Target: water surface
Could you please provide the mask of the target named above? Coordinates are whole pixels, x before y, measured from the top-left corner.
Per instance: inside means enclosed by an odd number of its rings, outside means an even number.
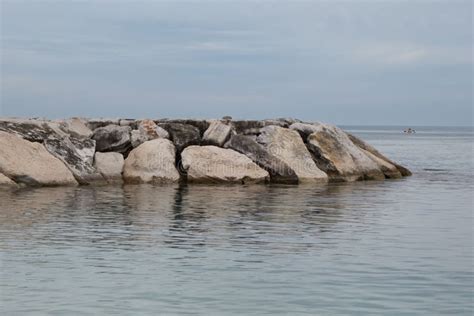
[[[255,185],[247,186],[153,186],[149,185],[63,188],[42,188],[0,192],[0,309],[4,315],[136,315],[169,314],[234,315],[247,314],[326,315],[330,314],[389,315],[472,314],[474,290],[472,216],[473,167],[472,162],[473,138],[472,129],[418,128],[416,135],[404,135],[401,128],[346,128],[412,170],[415,176],[396,180],[310,186]]]

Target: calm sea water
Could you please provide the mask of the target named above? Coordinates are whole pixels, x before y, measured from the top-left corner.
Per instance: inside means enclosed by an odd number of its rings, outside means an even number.
[[[166,314],[237,315],[288,314],[330,315],[337,314],[378,315],[471,315],[473,311],[473,131],[468,128],[416,128],[417,135],[403,135],[402,128],[346,127],[413,171],[414,176],[400,180],[319,186],[278,186],[274,185],[232,186],[128,186],[26,189],[14,192],[0,192],[0,310],[2,315],[143,315]]]

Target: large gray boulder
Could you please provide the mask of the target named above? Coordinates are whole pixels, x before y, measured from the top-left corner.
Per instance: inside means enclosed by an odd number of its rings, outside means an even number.
[[[4,175],[5,174],[0,173],[0,189],[5,188],[15,188],[19,186],[13,181],[9,178]]]
[[[81,184],[89,184],[95,182],[100,182],[104,180],[100,173],[94,168],[93,163],[95,148],[95,141],[91,139],[78,139],[71,136],[70,138],[56,139],[45,139],[44,144],[45,148],[54,156],[62,161],[69,169],[73,174],[76,180]]]
[[[0,172],[17,183],[21,183],[33,186],[38,186],[77,185],[77,182],[69,169],[65,166],[63,162],[49,153],[43,145],[36,142],[30,142],[15,135],[0,131]]]
[[[285,162],[270,153],[261,145],[255,141],[252,137],[243,135],[233,135],[229,142],[225,146],[245,155],[258,165],[264,169],[269,173],[272,182],[281,183],[298,184],[298,178],[294,170],[289,167]]]
[[[270,178],[268,172],[262,169],[246,156],[230,149],[225,149],[214,146],[188,146],[181,154],[183,167],[187,172],[187,178],[189,182],[208,183],[258,183],[267,181]]]
[[[398,164],[394,162],[382,154],[376,149],[372,146],[365,142],[359,138],[349,133],[346,133],[353,143],[360,148],[370,153],[376,157],[396,167],[399,172],[400,172],[402,176],[411,176],[412,174],[410,170],[405,167]]]
[[[170,139],[174,144],[178,153],[188,146],[193,145],[199,145],[201,141],[201,137],[199,129],[196,127],[188,124],[174,123],[159,123],[158,126],[166,130],[169,134]]]
[[[209,121],[201,119],[158,119],[160,120],[155,120],[155,121],[158,125],[166,123],[175,123],[189,125],[193,126],[197,128],[198,128],[201,137],[202,137],[204,133],[208,128],[210,124]]]
[[[103,152],[109,152],[111,151],[123,153],[127,152],[131,146],[131,138],[130,136],[131,128],[128,126],[108,125],[106,126],[95,129],[92,137],[96,142],[96,151]]]
[[[86,124],[87,124],[88,129],[89,128],[93,131],[98,128],[103,127],[110,125],[119,125],[120,123],[120,119],[100,118],[92,118],[94,119],[89,119]]]
[[[59,122],[59,127],[63,132],[67,133],[67,134],[77,138],[89,138],[91,137],[93,133],[91,129],[86,125],[86,121],[80,118],[71,118],[66,120],[62,121]]]
[[[104,153],[100,152],[96,152],[94,159],[94,165],[97,170],[103,177],[108,183],[122,182],[122,173],[124,165],[124,158],[122,154],[114,152],[108,152]]]
[[[213,145],[217,146],[222,147],[226,141],[227,141],[231,134],[232,127],[231,126],[220,121],[215,120],[211,122],[208,129],[205,132],[203,136],[203,144],[209,145]]]
[[[328,181],[328,177],[326,173],[319,169],[313,160],[311,155],[297,131],[277,126],[268,126],[261,129],[261,133],[256,140],[265,147],[268,152],[284,162],[293,170],[294,170],[300,182],[321,182],[323,183]]]
[[[59,123],[45,120],[25,119],[6,118],[2,118],[0,121],[0,131],[7,132],[11,134],[14,134],[26,140],[34,142],[43,142],[44,139],[53,138],[63,138],[69,135],[62,130],[61,129]]]
[[[123,178],[126,183],[168,183],[179,182],[180,176],[175,166],[175,148],[172,142],[166,139],[154,139],[156,140],[147,141],[131,151],[125,161],[123,171]]]
[[[385,178],[384,174],[376,163],[351,141],[344,131],[334,126],[326,124],[320,124],[314,127],[313,132],[307,137],[307,147],[313,155],[314,160],[320,169],[326,172],[332,181],[352,181],[368,179],[380,180]]]

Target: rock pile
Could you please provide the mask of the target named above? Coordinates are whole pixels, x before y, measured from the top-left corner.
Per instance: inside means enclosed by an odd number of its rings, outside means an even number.
[[[321,123],[307,123],[293,119],[286,119],[234,121],[230,116],[219,120],[179,120],[87,119],[75,118],[59,121],[35,119],[16,119],[0,118],[0,187],[75,185],[80,184],[113,183],[173,183],[181,181],[205,183],[322,183],[340,181],[379,180],[412,175],[409,170],[390,160],[367,143],[335,126]]]

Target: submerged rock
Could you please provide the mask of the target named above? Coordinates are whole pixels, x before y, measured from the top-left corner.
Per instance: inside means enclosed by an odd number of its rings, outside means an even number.
[[[44,144],[45,148],[54,156],[62,161],[69,169],[73,174],[76,180],[81,184],[89,184],[95,182],[99,182],[104,180],[100,173],[93,167],[93,161],[95,150],[95,141],[91,139],[84,139],[80,140],[72,137],[68,138],[58,139],[45,139]]]
[[[377,180],[384,179],[384,175],[379,166],[351,141],[344,131],[334,126],[325,124],[319,124],[312,129],[313,132],[307,137],[307,146],[319,168],[327,173],[331,180],[336,181],[353,181],[367,179],[373,179]]]
[[[156,139],[145,142],[131,151],[124,163],[123,174],[124,181],[128,183],[168,183],[177,182],[180,178],[179,174],[175,166],[175,148],[172,143],[172,142],[166,139]]]
[[[246,156],[231,149],[225,149],[214,146],[188,146],[181,154],[183,167],[187,172],[187,178],[189,182],[210,183],[258,183],[267,181],[270,178],[268,172],[262,169]]]
[[[264,169],[269,173],[272,182],[281,183],[289,183],[294,184],[298,183],[298,178],[294,170],[288,166],[285,162],[270,153],[252,137],[243,135],[234,135],[226,145],[227,147],[245,155],[258,165]]]
[[[92,137],[96,142],[96,150],[100,152],[107,152],[112,151],[119,152],[123,153],[128,151],[131,146],[131,139],[130,135],[131,129],[129,126],[109,125],[95,129]]]
[[[230,136],[231,132],[231,126],[220,121],[211,121],[209,128],[205,132],[203,136],[203,143],[207,145],[213,145],[221,147],[223,146]]]
[[[319,169],[314,162],[310,153],[306,147],[297,131],[276,126],[268,126],[261,129],[261,134],[258,136],[257,141],[264,146],[269,153],[275,156],[287,164],[296,174],[298,176],[299,182],[327,182],[328,180],[326,173]]]
[[[96,152],[94,159],[94,165],[97,170],[107,182],[111,183],[118,182],[122,182],[122,173],[124,165],[124,158],[122,154],[114,152],[105,152],[107,153]]]
[[[77,185],[77,182],[69,169],[65,166],[63,162],[49,153],[43,145],[36,142],[30,142],[19,137],[5,132],[0,131],[0,172],[17,183],[22,183],[27,185],[36,186]]]
[[[188,146],[193,145],[199,145],[201,141],[200,130],[196,127],[191,125],[178,123],[161,123],[157,125],[163,128],[169,133],[170,139],[174,144],[178,153]]]

